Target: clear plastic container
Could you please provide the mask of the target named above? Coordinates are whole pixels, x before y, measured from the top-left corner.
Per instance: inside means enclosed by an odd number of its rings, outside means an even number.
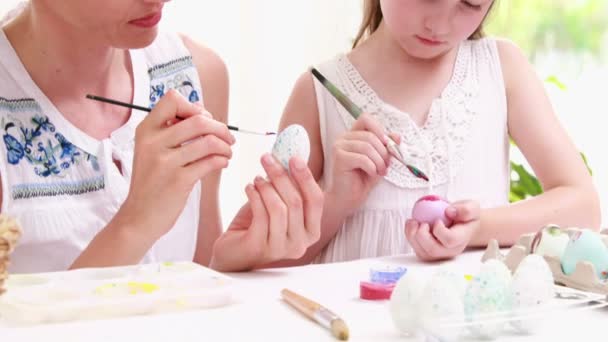
[[[232,279],[219,273],[194,263],[183,263],[167,263],[107,268],[85,269],[63,272],[16,275],[9,276],[6,293],[0,297],[0,319],[10,325],[22,325],[109,318],[219,307],[232,303]]]

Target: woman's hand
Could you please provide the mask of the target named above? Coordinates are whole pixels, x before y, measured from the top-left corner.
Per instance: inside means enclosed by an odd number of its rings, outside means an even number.
[[[144,227],[145,233],[157,239],[166,233],[174,224],[182,210],[195,184],[209,173],[226,167],[232,155],[231,146],[236,142],[225,124],[215,121],[200,105],[190,103],[177,92],[171,90],[158,103],[136,130],[133,172],[129,194],[119,213],[133,219],[135,227]],[[177,116],[184,120],[176,120]]]
[[[319,239],[324,196],[322,191],[304,161],[296,157],[290,161],[291,179],[286,170],[268,153],[262,159],[262,164],[268,176],[268,180],[257,176],[253,184],[249,184],[245,189],[249,202],[241,208],[228,229],[215,243],[211,267],[223,271],[242,271],[264,266],[270,263],[286,259],[297,259],[303,256],[307,249]]]

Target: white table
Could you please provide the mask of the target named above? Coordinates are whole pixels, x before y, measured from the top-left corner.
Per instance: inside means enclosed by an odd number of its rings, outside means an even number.
[[[24,328],[12,328],[0,326],[0,342],[11,341],[132,341],[136,342],[167,341],[335,341],[328,331],[306,319],[280,300],[280,290],[286,287],[317,301],[342,316],[349,327],[352,341],[404,341],[403,337],[398,334],[391,321],[387,302],[371,302],[358,300],[359,281],[367,278],[370,266],[379,264],[396,264],[407,265],[409,272],[431,272],[436,265],[431,266],[418,263],[412,255],[343,263],[278,269],[231,275],[237,279],[237,286],[235,290],[236,304],[217,309],[163,315],[134,317],[122,319],[39,326]],[[498,340],[529,341],[575,340],[582,337],[581,332],[588,332],[597,340],[605,339],[605,320],[608,316],[608,308],[594,311],[564,312],[552,318],[538,334],[531,336],[504,336]],[[475,273],[480,264],[480,252],[469,252],[448,263],[457,271]]]

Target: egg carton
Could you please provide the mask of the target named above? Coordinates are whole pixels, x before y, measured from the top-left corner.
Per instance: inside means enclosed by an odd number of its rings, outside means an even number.
[[[579,290],[605,295],[608,295],[608,283],[598,278],[594,265],[588,261],[579,262],[576,266],[574,272],[568,275],[564,274],[559,258],[548,256],[544,256],[552,272],[556,284]],[[503,261],[510,270],[514,272],[523,259],[531,253],[536,234],[535,233],[523,234],[516,243],[504,254],[501,251],[499,244],[497,240],[491,240],[488,245],[482,257],[483,262],[490,259],[497,259]],[[558,227],[561,231],[569,235],[582,231],[580,228],[568,228]],[[603,242],[608,249],[608,231],[605,230],[600,233]]]
[[[0,322],[6,325],[26,325],[111,318],[220,307],[231,304],[233,283],[232,279],[212,270],[191,262],[163,263],[118,267],[82,269],[62,272],[10,275],[7,282],[7,292],[0,299]]]

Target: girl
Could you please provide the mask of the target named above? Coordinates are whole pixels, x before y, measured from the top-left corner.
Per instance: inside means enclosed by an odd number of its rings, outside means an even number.
[[[326,197],[320,241],[308,250],[302,261],[308,261],[317,256],[321,263],[410,252],[410,247],[421,260],[434,260],[455,257],[468,246],[484,246],[492,237],[507,245],[513,243],[523,233],[535,231],[549,222],[598,228],[600,217],[598,198],[590,176],[574,145],[556,118],[541,83],[519,49],[509,42],[483,37],[482,28],[484,20],[495,3],[491,0],[366,0],[363,23],[352,51],[320,65],[317,69],[367,113],[355,121],[327,91],[307,73],[299,79],[283,114],[282,127],[298,122],[308,128],[313,143],[309,168],[324,187]],[[509,205],[509,136],[514,139],[540,179],[545,191],[541,196],[516,204]],[[444,213],[454,221],[449,230],[440,221],[430,225],[409,219],[415,200],[431,192],[446,198],[453,203]],[[415,177],[403,166],[390,160],[384,135],[388,132],[397,134],[406,158],[431,177],[429,183]]]
[[[225,65],[215,53],[185,37],[156,32],[165,0],[31,0],[11,13],[0,25],[0,115],[6,157],[0,158],[1,192],[1,212],[19,219],[24,234],[12,257],[11,272],[37,272],[62,270],[71,267],[107,266],[147,262],[191,260],[223,270],[246,270],[286,258],[298,258],[319,235],[323,195],[303,160],[293,159],[291,165],[295,181],[267,154],[262,162],[270,180],[259,178],[245,189],[250,200],[237,215],[228,231],[220,236],[222,230],[218,202],[220,172],[228,163],[234,138],[227,129],[228,79]],[[87,93],[154,107],[150,115],[85,99]],[[287,222],[288,216],[301,218]],[[179,123],[177,115],[186,118]]]

